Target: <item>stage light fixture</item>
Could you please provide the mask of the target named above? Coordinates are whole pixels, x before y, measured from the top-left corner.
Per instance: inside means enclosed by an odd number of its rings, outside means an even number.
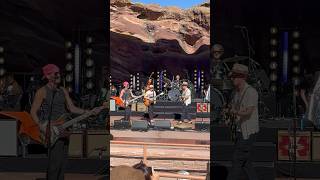
[[[294,31],[292,35],[293,35],[293,38],[299,38],[300,36],[300,35],[299,31]]]
[[[66,59],[68,59],[68,60],[72,59],[73,56],[71,52],[67,52],[69,53],[66,53]]]
[[[195,69],[194,71],[196,74],[197,70],[197,69]]]
[[[94,63],[93,59],[89,58],[87,59],[86,60],[86,65],[87,67],[91,67],[95,64]]]
[[[295,77],[292,78],[294,86],[295,85],[296,86],[300,84],[300,78],[295,76]]]
[[[72,71],[73,69],[73,65],[70,63],[68,63],[65,67],[66,71]]]
[[[88,48],[87,47],[86,52],[87,55],[91,55],[93,51],[92,48]]]
[[[293,72],[297,74],[301,73],[300,72],[300,67],[298,66],[294,66],[293,68]]]
[[[273,61],[274,62],[271,62],[269,67],[270,67],[271,70],[276,70],[278,66],[277,62]]]
[[[270,76],[270,80],[273,81],[277,81],[277,74],[276,73],[272,73]]]
[[[86,42],[89,44],[93,42],[93,38],[90,36],[89,35],[86,39]]]
[[[299,43],[294,43],[292,47],[294,50],[299,50],[300,48],[300,47]]]
[[[132,73],[131,75],[130,73],[130,77],[133,77]]]
[[[272,34],[277,34],[278,33],[278,29],[275,27],[271,27],[270,32]]]
[[[72,43],[70,41],[66,41],[68,42],[65,42],[65,47],[67,48],[71,48],[72,47]]]
[[[273,58],[277,57],[278,53],[277,55],[277,51],[273,50],[271,51],[270,52],[270,56]]]
[[[90,69],[89,68],[86,72],[86,77],[88,78],[92,78],[94,74],[92,70]]]
[[[89,80],[86,84],[86,88],[88,89],[92,89],[94,86],[94,84],[90,81]]]
[[[292,59],[294,60],[292,61],[298,62],[300,60],[300,56],[296,54],[294,55],[293,55]]]
[[[69,83],[73,81],[73,76],[71,74],[67,74],[66,77],[66,81]]]
[[[270,40],[270,45],[275,46],[278,44],[277,40],[273,38]]]

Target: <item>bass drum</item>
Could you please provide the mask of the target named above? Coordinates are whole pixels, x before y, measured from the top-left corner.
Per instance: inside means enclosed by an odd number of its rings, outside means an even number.
[[[214,88],[212,88],[212,91],[210,88],[210,94],[211,110],[213,119],[211,119],[215,122],[223,121],[222,120],[223,116],[222,117],[222,112],[225,102],[225,100],[223,95],[218,89]]]
[[[168,96],[169,100],[175,102],[179,101],[179,99],[181,95],[180,91],[177,89],[173,89],[168,92]]]

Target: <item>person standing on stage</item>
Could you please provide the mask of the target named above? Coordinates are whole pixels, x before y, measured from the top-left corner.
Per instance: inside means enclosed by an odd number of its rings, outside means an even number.
[[[131,90],[130,88],[129,90],[129,84],[126,80],[123,84],[123,88],[120,93],[120,96],[119,96],[121,99],[125,104],[125,110],[124,120],[126,121],[130,121],[131,111],[131,106],[132,106],[131,104],[127,105],[126,104],[128,102],[134,98],[138,96],[133,95],[132,91]]]
[[[230,76],[233,82],[235,89],[235,93],[231,103],[232,107],[231,111],[234,115],[238,117],[235,121],[237,125],[236,132],[235,145],[235,149],[233,157],[232,169],[228,176],[228,180],[236,180],[240,174],[243,169],[246,173],[249,180],[257,180],[257,176],[251,162],[252,152],[257,135],[259,131],[258,106],[258,94],[256,90],[246,82],[248,75],[248,67],[244,65],[235,63],[230,73]]]
[[[183,102],[183,114],[182,119],[184,122],[186,118],[188,123],[192,123],[191,116],[189,112],[190,111],[189,106],[191,103],[191,92],[189,88],[188,87],[188,82],[183,82],[182,85],[182,92],[181,99]],[[181,120],[180,123],[182,123]]]
[[[149,100],[150,101],[150,105],[148,107],[149,123],[153,123],[153,119],[154,115],[153,113],[153,109],[156,99],[155,100],[156,96],[156,92],[154,91],[154,87],[155,86],[151,85],[149,86],[149,90],[145,93],[144,98]]]
[[[48,83],[36,91],[30,112],[32,118],[39,126],[41,132],[46,132],[47,128],[45,125],[45,121],[49,121],[50,120],[53,124],[60,117],[64,114],[68,112],[79,114],[83,114],[89,111],[76,107],[73,103],[69,95],[69,92],[64,88],[60,86],[61,81],[60,70],[56,65],[52,64],[48,64],[42,68],[44,76]],[[64,180],[64,173],[67,159],[68,147],[69,141],[68,134],[65,130],[64,134],[67,136],[58,139],[53,145],[49,146],[49,166],[47,170],[47,180]]]
[[[218,44],[214,44],[212,49],[211,51],[213,59],[211,71],[211,78],[214,80],[222,80],[226,78],[228,74],[227,74],[229,70],[228,66],[224,63],[222,62],[221,57],[222,57],[224,53],[224,49],[222,45]]]

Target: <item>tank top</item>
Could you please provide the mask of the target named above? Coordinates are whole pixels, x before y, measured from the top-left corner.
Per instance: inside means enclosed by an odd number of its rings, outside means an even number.
[[[66,102],[65,95],[62,89],[60,88],[54,91],[47,86],[45,86],[46,94],[46,96],[41,105],[38,113],[40,122],[44,122],[49,120],[50,113],[51,112],[51,116],[51,121],[57,120],[59,117],[67,112],[66,106]],[[51,107],[52,109],[52,113],[51,111]]]
[[[124,91],[122,99],[126,101],[127,101],[131,99],[131,94],[129,89]]]

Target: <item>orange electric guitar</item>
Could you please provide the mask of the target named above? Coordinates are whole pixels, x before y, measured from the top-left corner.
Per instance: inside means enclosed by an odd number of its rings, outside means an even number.
[[[110,98],[115,100],[116,105],[120,106],[120,107],[124,108],[132,104],[136,101],[144,96],[144,94],[143,94],[139,96],[137,96],[137,97],[125,102],[119,97],[115,96],[110,97]]]

